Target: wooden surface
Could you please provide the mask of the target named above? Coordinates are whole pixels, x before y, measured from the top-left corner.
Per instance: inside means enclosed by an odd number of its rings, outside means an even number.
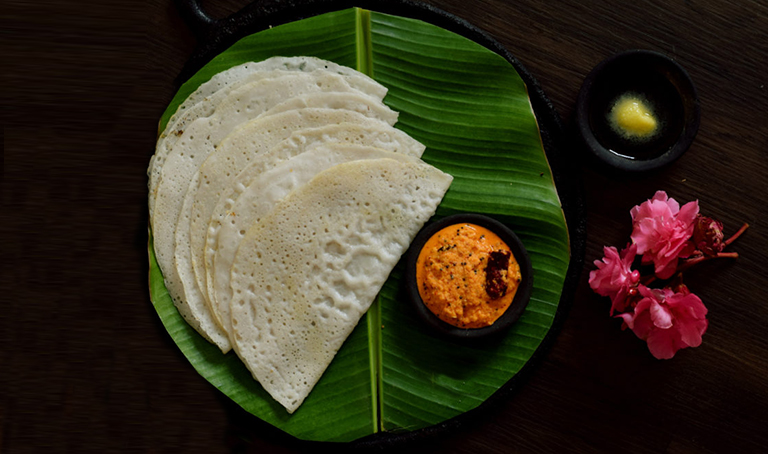
[[[585,268],[569,315],[556,341],[524,386],[503,403],[450,435],[400,448],[400,452],[647,452],[652,453],[763,452],[768,443],[768,332],[766,208],[768,181],[768,4],[756,1],[566,1],[434,0],[429,3],[461,17],[495,36],[538,80],[565,121],[569,122],[582,78],[602,59],[624,49],[645,48],[671,55],[688,70],[697,86],[702,106],[701,130],[689,152],[673,165],[656,173],[633,177],[609,176],[587,165],[572,169],[583,177],[587,203],[588,233]],[[2,116],[4,153],[2,187],[2,312],[0,326],[0,441],[1,452],[302,452],[311,448],[247,417],[193,370],[163,329],[147,295],[146,167],[154,146],[157,120],[176,90],[175,79],[196,45],[170,0],[23,4],[13,0],[2,2]],[[660,189],[682,202],[698,199],[702,212],[723,220],[727,235],[747,221],[751,227],[730,249],[741,254],[737,260],[710,261],[686,273],[687,284],[708,306],[710,325],[701,347],[685,350],[669,361],[654,360],[644,343],[608,316],[608,301],[593,294],[587,286],[588,273],[606,245],[621,245],[629,235],[629,209]],[[213,15],[222,17],[242,7],[242,0],[203,3]]]

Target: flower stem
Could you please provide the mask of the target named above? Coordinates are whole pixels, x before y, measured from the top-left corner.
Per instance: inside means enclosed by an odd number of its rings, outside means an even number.
[[[733,235],[731,237],[724,241],[724,243],[726,246],[728,245],[734,241],[749,227],[748,223],[744,223],[740,229]]]
[[[699,255],[692,258],[686,259],[683,260],[681,265],[679,265],[676,271],[681,272],[699,263],[710,259],[717,258],[737,258],[739,253],[733,252],[720,252],[713,256]]]

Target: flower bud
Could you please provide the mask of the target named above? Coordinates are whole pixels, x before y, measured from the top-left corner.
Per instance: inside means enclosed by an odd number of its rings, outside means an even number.
[[[697,249],[701,251],[708,256],[713,256],[722,251],[725,245],[724,243],[723,224],[719,221],[699,214],[694,224],[693,240]]]

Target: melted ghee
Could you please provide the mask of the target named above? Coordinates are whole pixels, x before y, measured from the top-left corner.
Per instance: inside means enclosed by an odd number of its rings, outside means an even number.
[[[655,135],[658,130],[658,121],[648,102],[643,97],[633,94],[627,93],[620,96],[613,105],[609,114],[609,120],[615,132],[627,139],[647,139]]]

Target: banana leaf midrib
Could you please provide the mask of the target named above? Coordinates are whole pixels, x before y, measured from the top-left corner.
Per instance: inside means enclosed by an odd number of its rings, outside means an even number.
[[[382,431],[381,420],[382,409],[381,392],[381,371],[382,367],[381,358],[381,341],[380,298],[378,294],[365,315],[368,334],[370,360],[372,415],[373,420],[372,429],[374,433]],[[360,8],[355,8],[356,49],[356,69],[362,73],[373,78],[372,44],[371,42],[370,12]]]

